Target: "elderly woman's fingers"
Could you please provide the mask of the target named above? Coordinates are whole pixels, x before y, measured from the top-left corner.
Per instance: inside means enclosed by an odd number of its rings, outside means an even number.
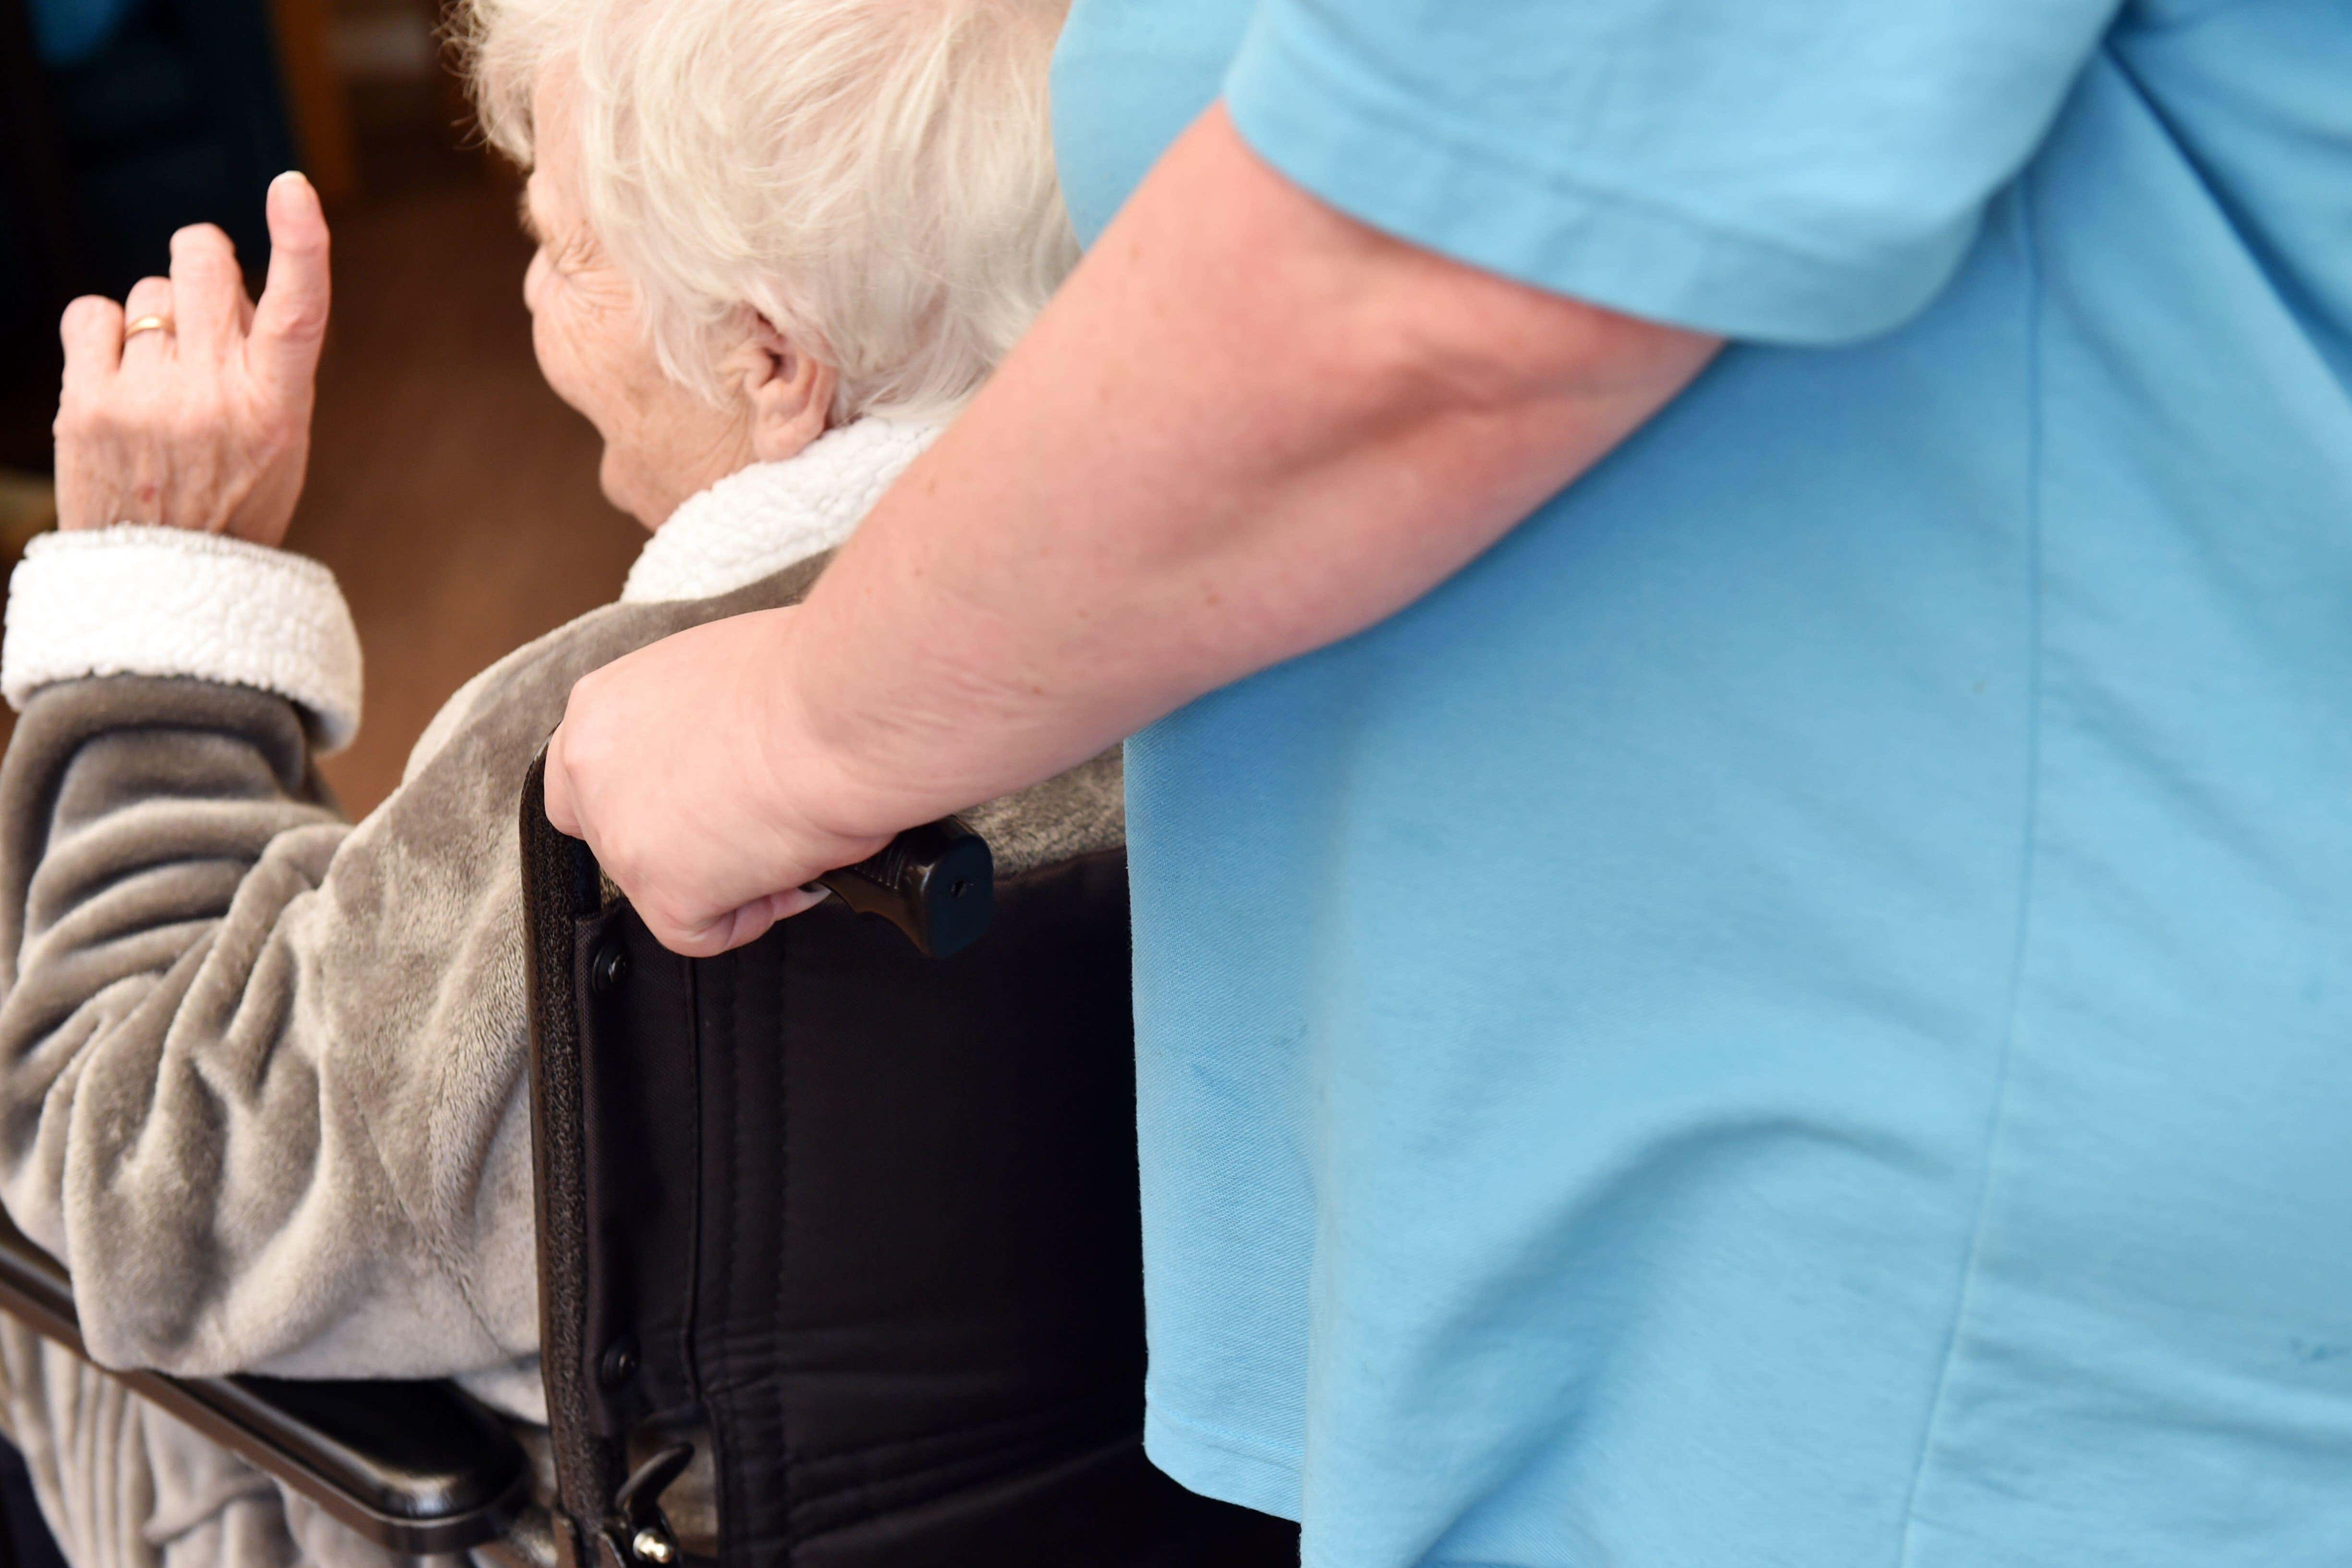
[[[123,321],[121,308],[110,299],[93,296],[73,299],[62,315],[59,328],[66,365],[54,429],[56,496],[60,527],[68,530],[106,526],[113,504],[102,412],[119,363]]]
[[[63,390],[66,402],[92,395],[119,367],[125,318],[121,305],[100,296],[86,296],[71,300],[61,317],[59,333],[65,359]]]
[[[239,305],[244,287],[232,244],[223,230],[208,223],[181,228],[171,238],[171,291],[179,353],[210,363],[225,356],[234,345],[241,324]]]
[[[172,284],[166,277],[150,277],[137,280],[126,297],[121,309],[126,322],[121,349],[121,367],[131,370],[161,362],[170,353],[176,328]],[[141,322],[160,319],[166,325],[139,329]]]
[[[327,323],[330,301],[328,232],[316,192],[300,173],[290,172],[272,182],[266,204],[273,251],[262,296],[257,306],[246,352],[249,369],[269,387],[289,398],[308,393]]]

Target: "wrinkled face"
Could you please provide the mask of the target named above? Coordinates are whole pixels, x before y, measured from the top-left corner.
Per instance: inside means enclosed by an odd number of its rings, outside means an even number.
[[[717,407],[664,373],[646,332],[635,287],[606,256],[587,226],[579,181],[568,79],[552,70],[540,83],[533,100],[534,167],[527,182],[524,224],[539,246],[523,284],[539,364],[552,390],[593,423],[605,443],[599,476],[606,497],[651,529],[658,528],[680,502],[753,460],[752,412],[747,401],[730,396]],[[720,366],[724,385],[736,385],[735,367]]]

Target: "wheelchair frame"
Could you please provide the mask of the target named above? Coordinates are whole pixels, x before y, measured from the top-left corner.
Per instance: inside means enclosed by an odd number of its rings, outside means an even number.
[[[449,1381],[295,1380],[253,1375],[187,1379],[143,1370],[102,1369],[135,1393],[305,1498],[368,1541],[396,1552],[418,1556],[467,1552],[512,1568],[559,1568],[595,1555],[665,1565],[677,1559],[666,1531],[587,1545],[572,1524],[533,1500],[529,1458],[499,1416]],[[871,860],[822,879],[851,909],[889,920],[925,955],[946,956],[979,937],[992,916],[992,870],[985,842],[952,819],[908,831]],[[543,752],[530,767],[520,799],[534,1079],[534,1145],[547,1134],[535,1123],[551,1071],[576,1092],[576,1079],[541,1051],[549,1014],[576,1018],[567,916],[593,911],[601,901],[600,876],[586,846],[554,831],[544,817]],[[68,1271],[0,1216],[0,1311],[87,1361]],[[657,1484],[637,1507],[657,1521]]]

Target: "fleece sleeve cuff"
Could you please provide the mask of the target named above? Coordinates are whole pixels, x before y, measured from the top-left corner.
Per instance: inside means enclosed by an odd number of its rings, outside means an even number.
[[[361,712],[362,659],[356,628],[331,570],[296,554],[224,537],[160,527],[126,524],[108,528],[44,535],[30,543],[10,582],[0,661],[0,695],[18,709],[46,685],[83,677],[114,675],[182,676],[268,690],[301,707],[321,751],[339,749],[355,734]]]

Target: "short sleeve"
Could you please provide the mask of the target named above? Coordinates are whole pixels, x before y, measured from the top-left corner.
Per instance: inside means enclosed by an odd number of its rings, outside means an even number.
[[[1738,338],[1794,344],[1849,341],[1895,327],[1936,296],[1969,246],[1988,202],[2030,159],[2112,18],[2119,0],[1263,0],[1226,77],[1225,101],[1241,135],[1283,174],[1362,222],[1473,265],[1624,312]]]

